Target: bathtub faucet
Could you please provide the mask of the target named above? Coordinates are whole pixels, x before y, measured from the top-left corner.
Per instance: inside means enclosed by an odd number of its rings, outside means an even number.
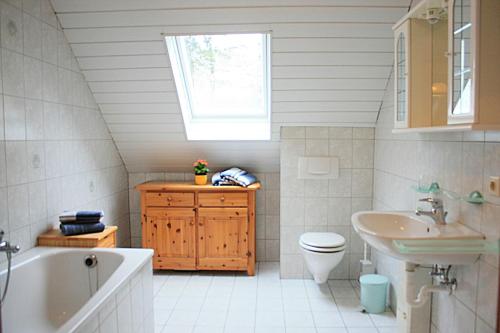
[[[0,229],[0,252],[15,253],[17,253],[20,249],[21,248],[17,245],[12,245],[7,241],[3,240],[4,234],[5,234],[3,230]]]
[[[21,248],[17,245],[12,245],[7,241],[3,240],[4,235],[4,231],[0,228],[0,252],[5,252],[7,259],[8,264],[7,265],[7,275],[5,280],[5,284],[3,290],[3,292],[0,298],[0,308],[3,303],[4,303],[6,296],[9,284],[11,272],[12,254],[17,253],[20,249]],[[0,333],[2,330],[0,326],[0,328]],[[1,322],[0,320],[0,324],[1,326]]]

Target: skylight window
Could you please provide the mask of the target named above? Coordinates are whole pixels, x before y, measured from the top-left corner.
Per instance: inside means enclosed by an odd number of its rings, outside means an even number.
[[[170,36],[165,38],[187,134],[188,140],[270,140],[270,34],[253,33],[247,34]]]

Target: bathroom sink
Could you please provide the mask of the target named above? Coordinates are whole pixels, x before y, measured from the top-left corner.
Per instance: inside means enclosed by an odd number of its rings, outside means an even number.
[[[417,216],[412,212],[391,212],[363,211],[352,215],[352,225],[361,238],[376,249],[392,257],[417,264],[452,264],[457,265],[470,264],[476,261],[482,252],[481,243],[485,236],[459,223],[452,223],[445,225],[437,225]]]

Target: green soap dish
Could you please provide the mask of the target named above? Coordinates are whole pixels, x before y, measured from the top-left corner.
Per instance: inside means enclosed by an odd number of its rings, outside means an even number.
[[[483,196],[479,191],[474,191],[470,193],[468,197],[464,198],[465,201],[472,204],[482,204],[486,202],[486,201]]]
[[[441,190],[439,185],[437,182],[433,182],[429,187],[417,186],[412,186],[412,187],[416,192],[421,193],[439,193]]]

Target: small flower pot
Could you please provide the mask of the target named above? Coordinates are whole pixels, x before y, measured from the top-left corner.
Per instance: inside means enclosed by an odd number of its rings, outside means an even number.
[[[195,175],[195,185],[206,185],[207,181],[207,175]]]

